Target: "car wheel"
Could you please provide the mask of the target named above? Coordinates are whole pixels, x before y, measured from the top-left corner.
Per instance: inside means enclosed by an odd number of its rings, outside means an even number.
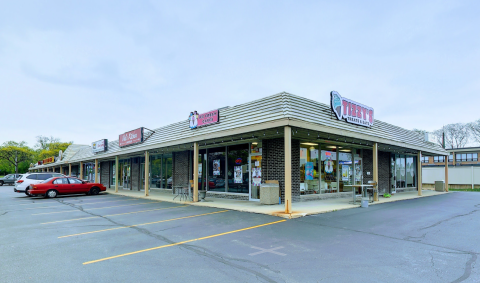
[[[91,189],[90,192],[91,195],[98,195],[100,191],[98,188],[95,187]]]
[[[47,190],[46,196],[49,198],[55,198],[57,195],[57,191],[55,190],[49,190],[48,192]]]
[[[29,192],[29,191],[30,190],[28,186],[25,191],[25,194],[30,197],[32,197],[32,196]]]
[[[3,186],[4,182],[2,181],[0,181],[0,186]]]

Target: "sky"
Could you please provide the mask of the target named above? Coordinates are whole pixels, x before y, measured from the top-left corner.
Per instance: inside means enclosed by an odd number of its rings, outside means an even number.
[[[450,123],[466,123],[480,119],[480,31],[480,1],[245,1],[106,1],[17,1],[0,1],[0,116],[1,126],[0,143],[11,140],[24,141],[33,147],[37,135],[52,136],[79,144],[87,144],[102,139],[117,140],[119,134],[140,127],[152,129],[187,119],[190,112],[196,110],[200,113],[226,106],[233,106],[285,91],[329,105],[330,91],[335,90],[345,97],[374,108],[376,119],[409,129],[415,128],[432,131]]]

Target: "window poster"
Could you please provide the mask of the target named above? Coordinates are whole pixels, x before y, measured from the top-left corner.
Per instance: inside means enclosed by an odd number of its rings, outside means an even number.
[[[314,173],[313,162],[306,162],[305,167],[305,180],[313,180],[314,178]]]
[[[333,173],[333,168],[334,164],[333,163],[330,159],[331,158],[327,158],[324,163],[325,172],[329,174]]]
[[[307,157],[307,148],[300,148],[300,159],[306,159]]]
[[[261,184],[261,168],[259,167],[255,167],[257,168],[252,168],[252,185],[255,186],[260,186]]]
[[[220,159],[215,159],[217,160],[213,160],[213,175],[216,176],[220,176]]]
[[[317,159],[319,154],[319,153],[318,149],[311,149],[310,151],[311,159]]]
[[[235,166],[234,169],[234,183],[238,183],[238,184],[242,183],[243,177],[242,166]]]
[[[202,163],[199,163],[198,166],[198,174],[200,178],[202,175]]]
[[[350,167],[345,165],[343,165],[342,168],[342,181],[349,181],[349,171]]]

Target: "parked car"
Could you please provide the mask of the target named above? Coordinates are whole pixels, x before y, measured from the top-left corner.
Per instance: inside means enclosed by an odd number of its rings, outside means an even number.
[[[41,195],[50,198],[54,198],[58,195],[69,194],[79,194],[84,193],[88,195],[98,195],[102,191],[106,191],[106,187],[99,183],[91,183],[72,177],[54,177],[46,180],[41,183],[32,185],[30,191],[29,190],[30,195],[35,196]]]
[[[14,185],[15,181],[23,175],[20,174],[9,174],[4,177],[0,178],[0,186],[3,186],[4,184],[9,185]]]
[[[43,172],[39,172],[37,173],[29,173],[23,174],[21,178],[18,179],[15,183],[14,192],[20,193],[24,193],[28,196],[32,196],[28,193],[31,189],[31,185],[38,184],[50,178],[55,177],[65,177],[65,175],[59,173],[55,173],[49,172],[51,173]]]

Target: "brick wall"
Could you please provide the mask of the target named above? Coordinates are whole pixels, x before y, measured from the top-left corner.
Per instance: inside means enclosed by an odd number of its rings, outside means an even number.
[[[390,192],[390,152],[385,152],[380,151],[378,156],[379,160],[379,185],[378,183],[379,194],[384,194],[382,193]],[[373,150],[363,149],[363,180],[364,184],[368,184],[368,181],[373,181]],[[367,175],[367,172],[370,172],[370,175]]]
[[[172,166],[173,176],[173,186],[184,186],[189,184],[189,155],[190,157],[189,151],[184,151],[180,152],[174,152],[173,155],[173,162]]]
[[[278,138],[276,139],[262,140],[262,182],[269,180],[278,180],[281,192],[281,197],[282,203],[284,203],[285,195],[285,171],[284,160],[285,156],[284,151],[284,138]],[[292,202],[299,201],[300,199],[300,142],[297,140],[292,140]]]
[[[140,158],[132,158],[131,173],[131,184],[132,190],[136,190],[139,191],[140,189],[139,183],[140,181]]]
[[[105,187],[109,188],[110,184],[110,162],[106,161],[107,162],[100,162],[100,183],[104,185]]]

